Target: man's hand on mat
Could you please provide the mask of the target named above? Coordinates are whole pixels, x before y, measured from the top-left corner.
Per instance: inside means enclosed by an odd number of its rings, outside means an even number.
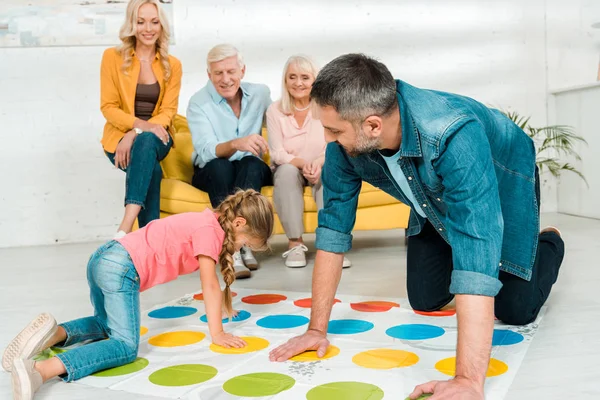
[[[428,400],[484,400],[483,387],[478,383],[463,377],[456,377],[448,381],[433,381],[417,386],[408,398],[413,400],[418,399],[421,395],[429,393],[434,393]]]
[[[222,331],[217,334],[212,336],[212,343],[219,346],[226,348],[243,348],[248,344],[244,340],[236,336],[229,333],[224,333],[226,332]]]
[[[324,356],[329,345],[329,342],[324,333],[316,330],[309,330],[302,335],[293,338],[284,344],[271,351],[269,355],[270,362],[271,361],[283,362],[296,355],[309,350],[316,350],[319,358]]]

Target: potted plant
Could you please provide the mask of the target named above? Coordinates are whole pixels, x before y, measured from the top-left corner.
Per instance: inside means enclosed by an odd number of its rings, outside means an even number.
[[[576,134],[573,127],[566,125],[555,125],[543,127],[532,127],[529,123],[530,117],[525,117],[520,115],[515,111],[501,111],[532,138],[536,147],[536,163],[541,174],[546,168],[554,177],[558,178],[563,171],[569,171],[578,175],[587,185],[587,181],[582,173],[570,163],[561,161],[560,156],[572,157],[576,160],[582,160],[575,148],[575,144],[580,143],[587,143],[584,138]]]

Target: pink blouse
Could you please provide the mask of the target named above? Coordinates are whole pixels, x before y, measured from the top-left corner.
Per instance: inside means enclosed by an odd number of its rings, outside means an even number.
[[[311,162],[320,156],[324,155],[326,144],[324,136],[324,129],[320,121],[312,117],[311,111],[308,112],[302,127],[298,126],[296,119],[291,115],[285,115],[280,109],[280,100],[271,104],[266,113],[268,134],[268,139],[272,163],[278,165],[290,163],[293,158],[301,158],[308,162]]]

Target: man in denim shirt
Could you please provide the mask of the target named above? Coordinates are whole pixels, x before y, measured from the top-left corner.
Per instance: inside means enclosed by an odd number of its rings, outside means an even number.
[[[272,184],[272,171],[261,157],[268,149],[268,144],[261,134],[265,112],[271,103],[270,92],[267,85],[241,82],[246,71],[242,56],[234,46],[227,44],[216,45],[209,52],[207,58],[208,75],[211,80],[190,99],[187,111],[187,118],[192,137],[194,151],[192,156],[194,167],[193,186],[208,193],[213,209],[236,189],[253,189],[260,192],[261,188]],[[259,266],[250,249],[244,246],[241,251],[233,254],[235,274],[238,279],[250,277],[250,270],[254,270]]]
[[[351,248],[352,231],[362,180],[367,181],[412,207],[408,230],[407,283],[409,301],[415,310],[438,311],[456,297],[458,333],[456,377],[448,382],[431,382],[418,386],[411,395],[413,399],[424,393],[435,393],[441,399],[483,399],[483,388],[491,350],[494,316],[507,323],[521,325],[533,322],[556,280],[564,254],[564,244],[557,228],[548,228],[539,233],[539,187],[533,141],[503,114],[466,97],[416,88],[394,78],[384,65],[363,55],[349,54],[333,60],[319,74],[310,94],[320,107],[328,145],[322,175],[325,205],[319,216],[317,235],[317,254],[313,275],[311,323],[307,332],[272,351],[270,360],[281,361],[310,348],[323,356],[328,345],[326,335],[329,318],[341,272],[342,255]]]

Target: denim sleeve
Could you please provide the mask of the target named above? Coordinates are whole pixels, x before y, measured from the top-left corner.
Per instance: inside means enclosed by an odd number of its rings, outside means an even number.
[[[192,98],[188,105],[186,115],[192,138],[192,143],[197,156],[195,163],[199,165],[203,165],[216,158],[216,147],[219,142],[212,125],[209,120],[201,105]]]
[[[351,233],[355,223],[358,198],[361,187],[362,181],[348,160],[346,154],[338,143],[328,143],[326,150],[325,162],[321,174],[323,189],[324,208],[318,213],[318,227],[316,231],[316,248],[324,251],[336,253],[344,253],[350,250],[352,246],[352,237]]]
[[[440,145],[439,157],[434,161],[434,166],[444,185],[444,200],[447,205],[447,235],[452,248],[454,270],[452,274],[450,289],[450,293],[490,296],[496,296],[502,286],[498,279],[503,233],[503,220],[497,181],[490,146],[483,125],[479,122],[470,120],[465,122],[459,122],[445,134]]]

